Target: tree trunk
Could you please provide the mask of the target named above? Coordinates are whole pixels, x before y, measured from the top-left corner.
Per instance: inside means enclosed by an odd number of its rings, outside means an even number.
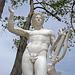
[[[23,37],[21,37],[20,40],[20,44],[18,48],[16,57],[14,65],[12,71],[10,75],[21,75],[22,72],[21,67],[22,56],[26,46],[27,39]],[[23,39],[24,39],[24,40],[23,41]]]
[[[5,0],[0,0],[0,19],[3,11],[3,9],[5,4]]]
[[[11,73],[9,74],[12,75],[21,75],[22,73],[21,65],[22,57],[22,56],[27,44],[27,39],[23,37],[20,37],[20,43],[18,48],[16,57],[14,65]],[[30,0],[30,9],[31,7],[30,12],[28,16],[27,20],[24,25],[23,28],[24,29],[28,30],[30,28],[31,22],[31,18],[33,14],[34,8],[33,4],[33,0]]]

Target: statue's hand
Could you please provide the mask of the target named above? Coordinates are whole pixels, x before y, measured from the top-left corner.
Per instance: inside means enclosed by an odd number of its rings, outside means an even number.
[[[72,29],[70,29],[69,31],[69,35],[70,34],[75,31]]]
[[[60,29],[59,28],[58,35],[62,35],[63,33],[62,29]]]
[[[12,9],[10,8],[12,7],[8,7],[10,13],[14,13],[14,10]]]

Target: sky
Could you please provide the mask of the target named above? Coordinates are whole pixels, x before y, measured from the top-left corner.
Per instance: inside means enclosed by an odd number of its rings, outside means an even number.
[[[17,38],[18,37],[14,34],[13,34],[7,30],[3,31],[1,27],[0,28],[0,75],[10,75],[10,73],[14,64],[15,59],[16,55],[17,49],[12,49],[13,44],[14,46],[13,42],[13,38]],[[68,51],[67,52],[64,58],[65,59],[63,59],[58,63],[57,63],[55,67],[57,71],[63,72],[62,73],[62,75],[75,75],[75,48],[71,48],[71,51],[66,50]],[[44,23],[44,28],[46,29],[53,30],[55,32],[56,38],[58,35],[57,34],[58,30],[63,28],[67,25],[63,24],[65,23],[59,22],[53,18],[51,16],[49,20],[47,21],[49,22]],[[26,4],[24,5],[21,7],[20,7],[16,10],[15,11],[14,15],[22,15],[27,16],[29,12],[29,6],[30,5]],[[8,16],[9,18],[9,14],[10,15],[8,10],[8,6],[11,6],[10,2],[6,4],[5,5],[4,10],[2,15],[3,17]],[[49,59],[46,61],[49,62]]]

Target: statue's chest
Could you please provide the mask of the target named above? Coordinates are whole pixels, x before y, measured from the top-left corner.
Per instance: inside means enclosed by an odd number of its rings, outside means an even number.
[[[47,30],[34,30],[36,31],[31,31],[31,33],[29,35],[29,41],[47,41],[48,40],[49,42],[50,38],[50,32]]]
[[[39,36],[41,35],[46,36],[50,36],[50,32],[47,30],[33,30],[35,31],[31,31],[29,35],[30,36],[40,35]]]

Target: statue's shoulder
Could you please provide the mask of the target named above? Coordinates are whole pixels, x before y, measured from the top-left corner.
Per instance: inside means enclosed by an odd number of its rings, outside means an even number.
[[[54,31],[52,30],[45,29],[43,30],[49,31],[49,32],[54,34]]]
[[[41,29],[45,31],[50,31],[47,29]]]
[[[48,30],[52,33],[54,33],[54,31],[52,30]]]
[[[55,36],[55,34],[53,30],[43,29],[43,30],[49,34],[49,35],[54,36]]]
[[[53,30],[49,30],[50,34],[51,35],[55,36],[55,34]]]

